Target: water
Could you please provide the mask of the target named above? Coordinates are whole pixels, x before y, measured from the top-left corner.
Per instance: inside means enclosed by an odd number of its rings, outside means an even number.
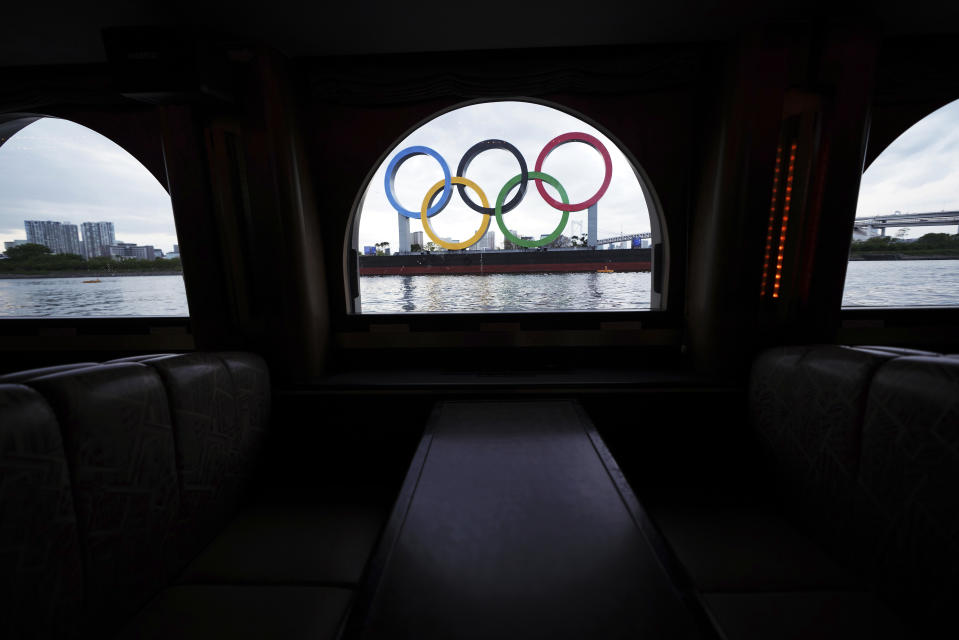
[[[392,276],[361,277],[360,286],[363,313],[434,312],[512,312],[579,310],[625,310],[650,309],[651,278],[649,273],[591,273]]]
[[[188,316],[189,314],[182,275],[150,275],[143,276],[103,277],[100,283],[83,283],[92,276],[70,278],[0,279],[0,316],[93,317],[114,316]]]
[[[377,276],[360,278],[362,313],[522,311],[603,310],[641,310],[650,308],[650,273],[571,273],[567,274],[520,274],[437,276]],[[923,260],[919,261],[857,261],[849,263],[843,302],[843,307],[922,306],[959,305],[959,260]]]
[[[516,274],[429,276],[378,276],[361,278],[360,284],[363,313],[485,312],[588,310],[637,310],[650,309],[650,273],[569,273],[565,274]],[[189,314],[182,275],[150,275],[102,278],[100,283],[86,284],[79,278],[0,279],[0,317],[44,316],[49,317],[185,316]],[[849,263],[843,307],[959,305],[959,260],[930,261],[858,261]]]
[[[897,261],[853,261],[848,264],[842,307],[911,306],[922,306],[959,305],[959,260],[901,260]]]

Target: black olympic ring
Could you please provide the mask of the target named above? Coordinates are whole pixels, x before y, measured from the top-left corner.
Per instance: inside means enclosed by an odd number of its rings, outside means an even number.
[[[445,159],[433,149],[423,146],[412,146],[398,152],[391,160],[387,168],[384,183],[387,200],[400,215],[412,219],[422,219],[423,215],[431,217],[442,211],[449,203],[454,183]],[[399,166],[409,158],[417,155],[429,155],[438,162],[444,174],[441,190],[431,190],[427,200],[425,213],[408,210],[397,201],[394,191],[394,182]],[[538,190],[546,203],[556,209],[566,212],[586,210],[600,200],[609,186],[612,175],[612,160],[606,147],[594,136],[581,132],[570,132],[558,136],[546,144],[537,159],[534,173],[542,173],[543,162],[556,147],[571,142],[581,142],[593,147],[602,155],[605,167],[603,183],[593,196],[581,202],[572,204],[555,200],[545,189],[542,183],[544,179],[534,178]],[[517,177],[519,189],[512,199],[499,209],[499,215],[516,208],[525,196],[530,173],[520,152],[510,143],[497,139],[488,139],[475,144],[464,154],[457,169],[458,179],[469,181],[463,175],[471,162],[482,152],[491,149],[502,149],[510,152],[516,158],[521,170]],[[477,205],[467,194],[462,181],[455,184],[462,199],[471,209],[484,215],[497,215],[496,208]],[[441,199],[433,206],[437,198]]]
[[[497,139],[488,139],[477,143],[468,149],[460,160],[456,172],[456,176],[465,177],[465,172],[472,161],[481,153],[488,150],[501,149],[510,152],[517,160],[520,167],[521,180],[517,192],[511,200],[503,205],[502,212],[508,212],[518,206],[524,198],[528,182],[528,170],[525,160],[517,148],[509,142]],[[464,185],[458,184],[456,186],[463,201],[473,210],[481,214],[492,215],[496,213],[494,207],[483,207],[475,203],[468,195]]]

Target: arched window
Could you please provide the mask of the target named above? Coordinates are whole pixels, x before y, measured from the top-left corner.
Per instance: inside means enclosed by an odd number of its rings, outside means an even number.
[[[0,271],[0,316],[47,317],[189,316],[169,194],[140,162],[111,140],[81,125],[63,119],[33,116],[6,120],[0,128],[0,241],[4,242]]]
[[[351,243],[358,260],[352,295],[353,311],[364,313],[499,312],[646,310],[660,306],[651,286],[651,271],[656,268],[653,245],[665,241],[655,197],[639,168],[606,133],[580,118],[542,103],[520,101],[470,103],[437,115],[391,147],[371,176],[353,218]]]
[[[863,174],[843,299],[843,307],[893,307],[959,305],[959,163],[959,100],[932,113],[908,129],[883,151]]]

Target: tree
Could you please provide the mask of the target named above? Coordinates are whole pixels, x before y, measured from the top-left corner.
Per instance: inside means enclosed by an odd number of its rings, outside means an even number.
[[[44,245],[33,243],[27,243],[9,248],[6,253],[9,259],[14,260],[23,261],[40,256],[52,254],[52,250]]]
[[[576,247],[588,247],[588,234],[584,234],[580,235],[573,235],[571,239],[571,246]]]
[[[953,235],[945,233],[930,233],[911,241],[906,241],[900,238],[884,236],[876,236],[863,241],[857,241],[852,243],[852,252],[886,251],[899,253],[953,255],[959,252],[959,235]]]
[[[411,252],[418,252],[423,250],[421,245],[417,243],[412,243],[410,248]]]
[[[380,256],[385,255],[390,246],[390,242],[386,241],[382,241],[384,242],[379,242],[374,245],[376,248],[376,255]]]
[[[893,249],[893,245],[901,242],[899,239],[887,236],[875,236],[862,241],[853,243],[853,250],[858,251],[887,251]]]
[[[427,252],[434,252],[438,250],[440,248],[432,241],[428,241],[430,242],[427,242],[424,248]]]
[[[113,262],[112,258],[103,256],[91,257],[87,262],[87,266],[88,270],[107,270],[111,268]]]
[[[924,235],[912,243],[913,248],[921,249],[955,249],[959,248],[959,235],[952,235],[945,233],[930,233]]]

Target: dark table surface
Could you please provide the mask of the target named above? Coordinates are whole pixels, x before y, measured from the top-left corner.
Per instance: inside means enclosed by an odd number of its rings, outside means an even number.
[[[646,516],[587,416],[575,401],[551,400],[512,402],[439,402],[416,454],[344,633],[346,638],[524,638],[685,638],[716,637],[700,602]]]

